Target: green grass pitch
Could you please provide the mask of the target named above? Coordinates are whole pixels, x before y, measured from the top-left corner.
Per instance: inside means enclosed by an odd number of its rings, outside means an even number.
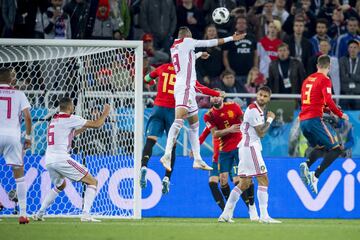
[[[333,240],[331,239],[341,240],[360,239],[360,220],[333,220],[327,219],[323,220],[305,219],[283,219],[283,224],[263,224],[251,222],[247,219],[234,219],[237,221],[231,224],[225,223],[218,223],[217,219],[175,218],[147,218],[140,220],[110,220],[106,219],[99,223],[81,223],[79,219],[71,219],[49,218],[44,222],[32,222],[27,225],[19,225],[16,218],[3,219],[0,223],[0,239],[5,240],[40,240],[44,239],[49,240],[89,240],[96,239],[113,240],[118,239],[122,240],[137,239],[142,240],[149,239],[160,240],[165,239],[174,240],[178,240],[182,239],[186,240],[215,239],[219,240],[244,239],[254,240],[258,239],[267,240],[276,240],[280,239],[295,240],[308,240],[312,239],[321,240]]]

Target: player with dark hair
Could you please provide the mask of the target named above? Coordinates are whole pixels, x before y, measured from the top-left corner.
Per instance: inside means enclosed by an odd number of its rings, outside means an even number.
[[[299,116],[300,120],[300,127],[310,146],[314,148],[310,153],[307,161],[300,164],[300,172],[301,178],[305,185],[309,185],[313,192],[317,194],[318,190],[317,185],[318,179],[325,169],[329,167],[335,159],[341,155],[343,151],[335,136],[336,136],[335,130],[329,125],[323,122],[323,112],[326,105],[330,110],[332,112],[340,118],[347,120],[350,118],[338,108],[332,99],[332,84],[330,78],[327,76],[330,70],[330,57],[327,55],[322,55],[318,58],[317,65],[318,71],[304,80],[301,92],[301,111]],[[309,172],[309,168],[316,160],[323,156],[324,158],[319,167],[314,171]]]
[[[235,186],[238,184],[240,179],[237,175],[237,167],[239,163],[238,146],[239,142],[241,141],[242,135],[240,131],[240,126],[243,117],[243,113],[239,105],[233,102],[228,102],[224,103],[222,97],[212,97],[210,100],[213,106],[204,116],[204,120],[208,129],[211,131],[213,138],[218,140],[219,144],[214,146],[219,153],[218,166],[213,164],[214,170],[211,171],[211,176],[215,176],[211,180],[209,184],[214,197],[218,203],[218,197],[216,193],[215,187],[218,189],[217,185],[218,181],[214,184],[214,180],[219,180],[217,176],[220,176],[221,191],[227,201],[230,194],[230,187],[228,181],[230,176]],[[241,196],[249,210],[250,220],[255,221],[259,219],[256,208],[254,204],[254,186],[252,183],[248,190],[243,192]]]
[[[267,112],[267,118],[265,123],[264,111],[266,106],[270,101],[271,91],[270,87],[264,86],[258,89],[255,102],[249,105],[245,112],[242,123],[240,127],[243,137],[239,145],[239,159],[238,174],[240,177],[240,183],[234,187],[227,202],[224,210],[217,221],[222,222],[233,222],[232,218],[235,207],[241,195],[249,188],[252,183],[252,178],[255,176],[258,182],[257,197],[259,202],[260,216],[259,221],[265,223],[281,223],[281,222],[270,217],[268,213],[268,186],[269,182],[267,174],[267,169],[261,154],[262,147],[261,143],[261,139],[266,134],[269,129],[271,124],[275,117],[274,113],[270,111]]]
[[[31,145],[31,137],[32,125],[29,101],[23,92],[16,89],[11,86],[16,77],[15,71],[11,68],[1,68],[0,71],[0,156],[3,156],[7,165],[11,166],[16,185],[16,192],[20,209],[19,224],[26,224],[30,222],[26,214],[27,190],[24,173],[23,149],[28,149]],[[21,141],[21,120],[24,116],[26,131],[24,145]]]
[[[151,117],[149,119],[146,128],[147,137],[142,156],[142,163],[140,176],[140,184],[141,188],[145,188],[147,185],[147,180],[146,178],[148,162],[152,154],[152,150],[157,141],[157,139],[163,135],[165,130],[167,136],[170,128],[174,121],[175,115],[175,110],[174,87],[176,80],[176,76],[173,64],[169,63],[160,66],[144,77],[145,83],[152,85],[156,84],[154,78],[159,78],[157,89],[157,92]],[[176,144],[174,144],[171,156],[171,170],[167,169],[162,182],[163,187],[161,193],[165,194],[169,192],[170,180],[175,161],[175,154]],[[215,91],[202,85],[196,80],[196,91],[213,96],[220,96],[221,92]],[[198,52],[195,57],[208,58],[208,53],[204,52]]]

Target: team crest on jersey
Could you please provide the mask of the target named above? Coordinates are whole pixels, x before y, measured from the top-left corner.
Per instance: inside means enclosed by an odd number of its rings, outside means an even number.
[[[222,117],[226,114],[222,113],[221,112],[220,117]]]
[[[260,168],[263,173],[265,170],[265,166],[263,164]]]
[[[234,114],[235,115],[233,111],[229,110],[227,113],[229,118],[231,119],[234,118]]]

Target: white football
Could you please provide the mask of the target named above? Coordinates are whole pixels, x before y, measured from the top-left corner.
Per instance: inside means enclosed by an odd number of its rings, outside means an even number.
[[[213,21],[217,24],[223,24],[228,22],[230,17],[230,14],[227,8],[223,7],[219,7],[214,10],[212,14]]]

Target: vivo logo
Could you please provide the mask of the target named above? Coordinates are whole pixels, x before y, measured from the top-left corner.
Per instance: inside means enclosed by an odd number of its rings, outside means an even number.
[[[313,197],[309,191],[311,191],[303,184],[299,175],[296,170],[290,170],[287,175],[289,181],[301,201],[306,208],[311,211],[318,211],[322,209],[332,195],[335,189],[339,184],[341,180],[342,176],[341,172],[337,170],[333,171],[328,178],[319,191],[317,196]],[[344,177],[343,186],[344,191],[343,202],[343,206],[346,211],[350,212],[354,209],[355,205],[355,177],[352,173],[356,167],[355,162],[351,159],[347,159],[343,162],[342,166],[346,173]],[[356,176],[358,181],[360,182],[360,170]]]
[[[121,209],[132,209],[134,204],[133,200],[121,194],[121,190],[119,191],[121,181],[132,179],[134,172],[133,168],[123,168],[116,171],[110,176],[110,171],[106,168],[101,168],[95,177],[98,181],[98,185],[97,194],[101,191],[106,183],[108,184],[108,197],[112,204]],[[51,182],[49,174],[46,170],[40,174],[37,168],[31,167],[26,173],[25,178],[27,190],[34,184],[37,184],[36,191],[40,191],[41,202],[43,201],[46,195],[51,188]],[[150,169],[148,169],[147,178],[152,186],[152,192],[148,197],[142,200],[142,209],[149,209],[157,205],[160,200],[162,195],[161,191],[162,187],[161,179],[157,173]],[[68,179],[67,181],[67,185],[64,192],[73,206],[80,209],[82,208],[82,203],[83,199],[74,186]],[[7,193],[4,188],[0,184],[0,200],[5,208],[14,208],[14,202],[9,201]],[[41,166],[45,168],[45,163],[43,157],[40,162]],[[40,182],[36,181],[38,177],[40,177]],[[30,204],[32,199],[28,200],[28,204]],[[95,206],[96,204],[96,197],[95,199]],[[128,190],[123,192],[129,192]]]

